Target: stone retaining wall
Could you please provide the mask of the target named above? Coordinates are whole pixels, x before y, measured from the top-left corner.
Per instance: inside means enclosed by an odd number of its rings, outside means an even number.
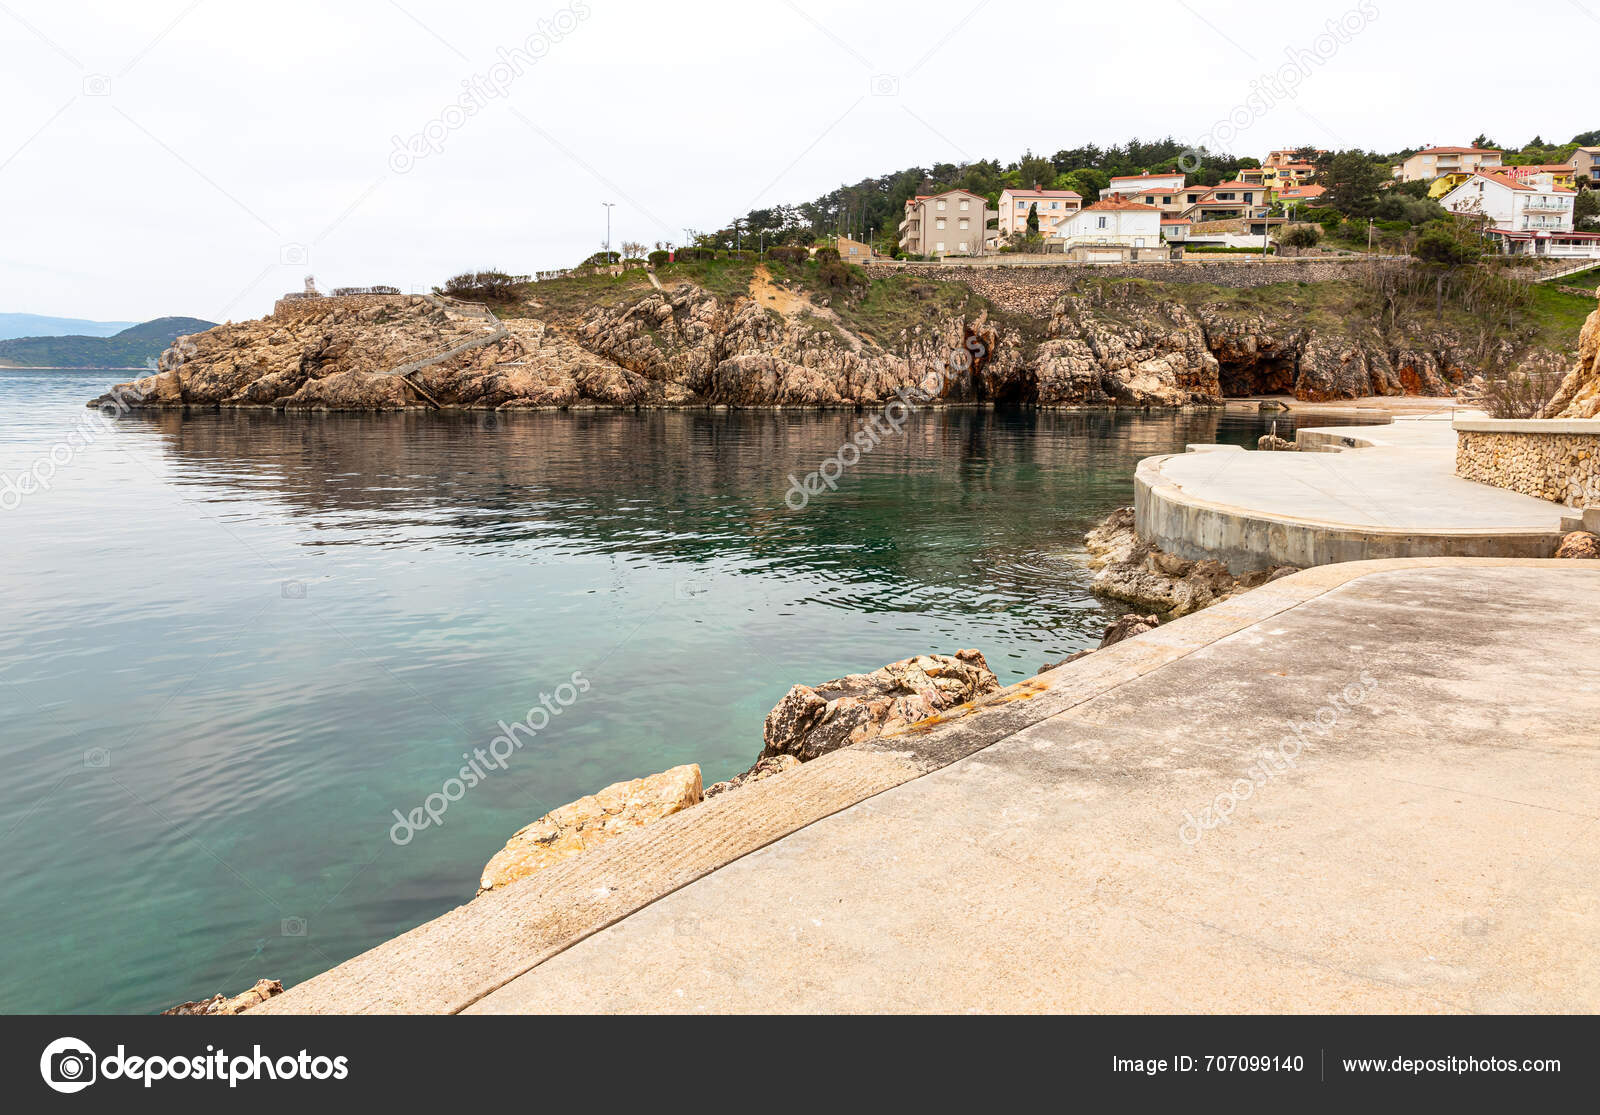
[[[276,301],[271,317],[281,321],[288,321],[318,316],[335,307],[341,310],[361,310],[375,306],[401,306],[429,300],[427,296],[402,294],[364,294],[355,295],[282,298]]]
[[[1249,288],[1285,282],[1313,282],[1344,278],[1364,261],[1352,259],[1287,259],[1262,262],[1259,257],[1235,257],[1201,260],[1112,264],[1066,263],[1016,266],[953,264],[867,264],[863,267],[872,278],[886,278],[904,274],[921,275],[931,279],[964,282],[974,291],[1003,309],[1036,314],[1048,313],[1051,304],[1081,278],[1137,278],[1170,283],[1201,283],[1233,288]]]
[[[1579,508],[1600,505],[1600,420],[1485,420],[1457,422],[1456,474],[1460,477]]]

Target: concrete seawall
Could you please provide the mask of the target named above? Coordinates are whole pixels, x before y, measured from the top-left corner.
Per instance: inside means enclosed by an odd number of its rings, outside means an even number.
[[[1561,542],[1564,507],[1456,477],[1454,435],[1449,420],[1420,419],[1373,427],[1301,429],[1296,442],[1311,452],[1271,453],[1213,446],[1209,452],[1166,455],[1141,460],[1135,476],[1135,524],[1139,537],[1183,558],[1220,560],[1236,575],[1272,565],[1318,566],[1350,561],[1414,557],[1550,558]]]

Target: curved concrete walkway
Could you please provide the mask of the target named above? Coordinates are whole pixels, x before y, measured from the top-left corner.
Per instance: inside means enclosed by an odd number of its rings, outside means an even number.
[[[427,1011],[1594,1011],[1600,1002],[1600,903],[1600,741],[1600,567],[1580,562],[1405,560],[1310,569],[1122,643],[894,737],[842,751],[672,817],[474,902],[286,992],[251,1013]]]
[[[1137,466],[1135,495],[1136,525],[1140,537],[1185,558],[1222,560],[1236,574],[1283,563],[1303,567],[1370,559],[1433,556],[1549,557],[1561,542],[1563,506],[1455,476],[1456,435],[1447,416],[1439,418],[1402,418],[1390,425],[1301,429],[1296,443],[1319,451],[1292,453],[1253,452],[1225,446],[1201,447],[1211,451],[1147,458]]]

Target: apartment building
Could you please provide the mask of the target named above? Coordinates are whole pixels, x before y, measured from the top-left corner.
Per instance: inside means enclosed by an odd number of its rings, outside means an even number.
[[[1000,237],[1025,232],[1030,209],[1037,205],[1040,233],[1046,237],[1054,235],[1062,221],[1083,208],[1083,196],[1072,190],[1015,189],[1007,188],[1001,192],[998,201],[998,233]]]
[[[1495,149],[1468,147],[1428,147],[1405,160],[1396,171],[1396,176],[1403,181],[1431,180],[1452,173],[1474,173],[1480,170],[1499,168],[1502,163],[1502,151]]]
[[[1587,177],[1591,184],[1591,188],[1600,187],[1600,147],[1579,147],[1574,153],[1569,163],[1575,177]]]
[[[1266,158],[1263,165],[1270,168],[1282,168],[1294,165],[1312,165],[1301,160],[1301,152],[1312,149],[1316,158],[1330,153],[1326,149],[1294,148],[1292,149],[1280,149],[1271,151]]]
[[[1485,231],[1497,241],[1500,249],[1510,254],[1549,256],[1600,257],[1600,234],[1574,232],[1574,203],[1576,196],[1573,190],[1521,180],[1495,171],[1476,173],[1443,197],[1439,203],[1446,209],[1482,217],[1486,222]]]
[[[1262,215],[1269,206],[1269,196],[1266,188],[1235,180],[1216,184],[1187,205],[1180,215],[1197,222],[1252,217]]]
[[[934,195],[918,195],[905,202],[905,215],[898,228],[900,249],[907,255],[976,255],[984,253],[987,221],[996,214],[981,196],[958,189]]]

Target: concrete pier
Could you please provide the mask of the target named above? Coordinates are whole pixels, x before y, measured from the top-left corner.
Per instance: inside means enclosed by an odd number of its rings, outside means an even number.
[[[1347,564],[1308,570],[1138,636],[899,735],[841,751],[686,811],[469,904],[294,988],[251,1012],[1201,1011],[1596,1011],[1600,999],[1600,906],[1592,882],[1600,873],[1600,568],[1584,562],[1415,559]]]
[[[1274,565],[1314,566],[1355,560],[1435,556],[1548,557],[1554,553],[1563,535],[1561,519],[1572,511],[1563,506],[1455,476],[1455,434],[1448,414],[1429,418],[1399,418],[1392,425],[1300,429],[1295,437],[1301,453],[1275,453],[1229,449],[1146,458],[1136,469],[1136,527],[1140,537],[1184,558],[1221,560],[1236,574]]]

